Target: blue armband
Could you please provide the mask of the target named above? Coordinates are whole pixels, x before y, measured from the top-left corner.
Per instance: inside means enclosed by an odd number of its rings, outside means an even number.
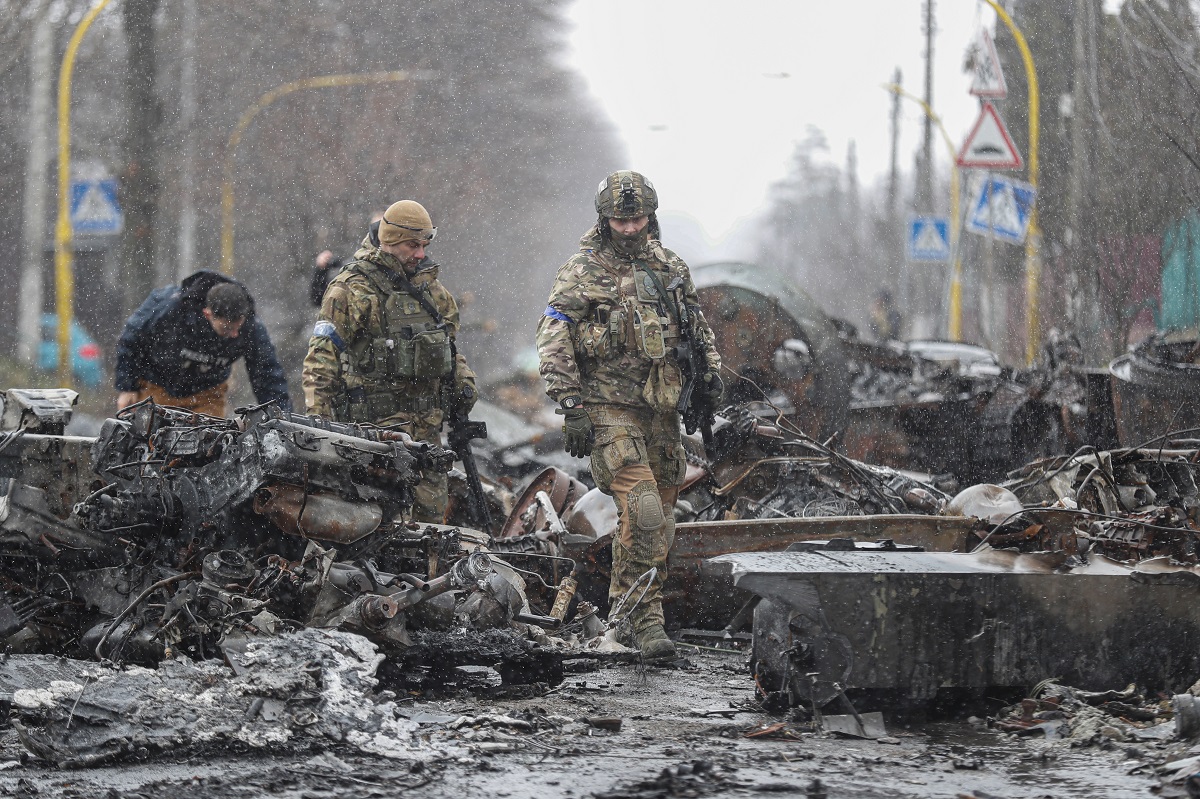
[[[569,324],[573,324],[573,321],[567,316],[560,311],[551,306],[548,305],[543,316],[562,321]]]
[[[316,323],[312,332],[313,337],[324,337],[329,339],[337,351],[342,352],[345,348],[345,343],[338,334],[334,325],[330,321],[322,320]]]

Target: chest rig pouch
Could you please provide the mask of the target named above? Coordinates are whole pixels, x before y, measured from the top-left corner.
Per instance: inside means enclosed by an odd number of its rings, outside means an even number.
[[[631,320],[634,340],[644,355],[651,360],[658,361],[666,356],[666,336],[670,321],[669,317],[665,318],[660,315],[668,301],[662,295],[654,279],[649,272],[649,268],[639,263],[634,272],[634,281],[636,303],[631,303]]]
[[[575,329],[575,340],[576,352],[585,358],[593,360],[604,360],[622,354],[626,348],[626,335],[625,326],[628,315],[624,307],[605,305],[594,308],[591,319],[578,324]]]
[[[447,375],[453,368],[450,340],[446,330],[431,317],[411,295],[393,291],[384,302],[385,337],[380,344],[373,344],[372,349],[384,359],[383,374],[391,378],[414,380],[438,379]]]
[[[374,381],[387,382],[402,380],[427,381],[445,377],[453,371],[454,361],[450,337],[440,319],[435,319],[416,297],[368,273],[368,278],[381,291],[380,318],[381,328],[374,337],[362,340],[360,345],[351,347],[354,370]]]
[[[632,278],[633,289],[631,293],[622,280],[614,305],[602,305],[593,309],[591,318],[577,324],[574,332],[576,353],[587,360],[602,361],[630,352],[634,352],[651,361],[660,361],[667,356],[670,342],[679,335],[670,313],[670,303],[662,297],[662,290],[648,271],[650,267],[637,263]]]

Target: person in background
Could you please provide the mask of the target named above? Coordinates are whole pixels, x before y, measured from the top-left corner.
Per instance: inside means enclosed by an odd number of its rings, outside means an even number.
[[[179,284],[154,290],[129,318],[117,343],[115,379],[118,411],[150,396],[159,404],[173,406],[213,416],[226,416],[226,402],[232,365],[244,357],[254,395],[259,403],[276,402],[285,410],[291,410],[286,378],[266,329],[256,315],[252,298],[240,281],[204,269],[189,276]]]
[[[315,307],[320,308],[325,291],[329,284],[340,272],[342,268],[347,262],[339,258],[330,250],[326,249],[317,255],[314,264],[314,268],[310,281],[310,303]],[[376,211],[370,217],[370,234],[377,238],[378,224],[384,213],[380,211]]]
[[[310,283],[310,303],[315,307],[320,307],[324,293],[328,285],[341,271],[343,264],[341,259],[337,258],[331,250],[326,249],[317,255]]]
[[[878,341],[897,340],[901,338],[902,317],[894,305],[892,295],[888,289],[884,288],[879,290],[871,306],[869,328],[873,337]]]

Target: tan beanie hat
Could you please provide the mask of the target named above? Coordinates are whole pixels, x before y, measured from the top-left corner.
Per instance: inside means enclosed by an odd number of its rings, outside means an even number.
[[[432,240],[437,233],[430,216],[421,204],[411,200],[402,200],[391,205],[384,213],[379,225],[379,238],[382,244],[393,245],[406,241],[420,241],[426,243]]]

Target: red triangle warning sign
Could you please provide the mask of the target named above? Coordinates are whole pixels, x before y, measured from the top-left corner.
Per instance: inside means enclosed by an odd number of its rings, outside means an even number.
[[[980,114],[957,157],[957,165],[964,168],[1003,169],[1021,169],[1023,163],[1020,155],[995,107],[990,102],[984,102]]]

